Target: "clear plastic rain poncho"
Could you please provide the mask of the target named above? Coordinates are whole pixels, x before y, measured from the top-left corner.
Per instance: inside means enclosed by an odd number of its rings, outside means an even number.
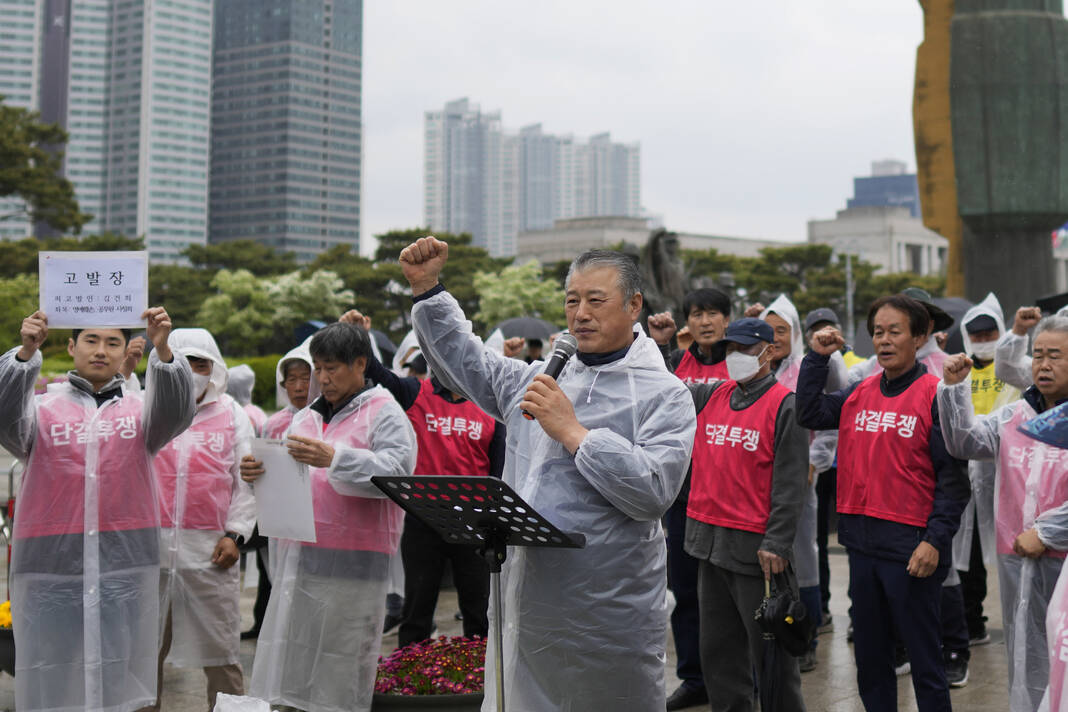
[[[255,372],[246,364],[241,364],[229,369],[229,379],[227,385],[227,393],[241,406],[251,422],[256,435],[261,432],[267,419],[266,413],[258,406],[251,402],[255,385]]]
[[[240,459],[251,452],[252,426],[242,407],[226,393],[228,371],[214,339],[207,330],[195,328],[174,330],[168,341],[176,357],[206,359],[212,363],[212,371],[191,426],[159,452],[153,462],[160,485],[161,613],[171,612],[173,639],[167,661],[181,667],[221,666],[240,662],[240,573],[238,564],[223,570],[211,562],[213,550],[226,531],[250,538],[255,522],[255,503],[251,487],[240,478]]]
[[[507,427],[507,453],[503,478],[533,507],[563,531],[585,535],[585,549],[510,548],[502,575],[504,619],[504,666],[509,710],[645,712],[664,709],[665,644],[667,635],[666,550],[660,520],[681,489],[689,462],[697,420],[691,395],[679,379],[666,370],[659,348],[636,327],[635,340],[624,358],[601,366],[588,366],[573,357],[556,380],[574,405],[577,418],[590,432],[574,456],[545,434],[538,422],[523,419],[519,406],[528,385],[545,366],[541,361],[529,365],[483,347],[453,296],[443,292],[415,304],[412,318],[430,368],[456,382],[470,400]],[[484,710],[496,710],[496,687],[492,675],[487,675]],[[491,637],[486,668],[498,653]]]
[[[813,482],[806,488],[793,545],[794,563],[799,587],[819,586],[818,545],[817,541],[818,505],[814,477]],[[804,353],[804,333],[796,307],[785,295],[780,295],[759,316],[764,321],[769,314],[777,314],[791,325],[791,352],[780,363],[775,375],[778,382],[794,393]],[[810,437],[810,463],[815,467],[825,464],[818,472],[829,468],[833,462],[837,441],[837,431],[822,431]],[[832,392],[846,386],[847,369],[840,353],[836,352],[831,356],[826,391]]]
[[[993,566],[995,558],[994,525],[994,500],[995,462],[989,460],[970,460],[968,464],[972,495],[961,518],[961,523],[952,545],[954,566],[957,570],[969,571],[974,530],[978,527],[984,566]],[[1002,309],[995,295],[990,292],[983,301],[969,309],[960,320],[960,330],[965,354],[972,355],[972,341],[965,325],[982,314],[995,319],[999,333],[1005,333]],[[1005,386],[991,410],[1018,399],[1020,394],[1015,387]]]
[[[336,450],[330,468],[310,468],[316,536],[315,544],[272,538],[271,596],[258,641],[249,694],[273,703],[296,707],[307,712],[366,712],[370,710],[384,619],[390,557],[397,549],[403,525],[403,511],[370,482],[372,476],[405,476],[413,473],[417,454],[415,433],[406,415],[388,391],[378,386],[363,391],[333,416],[325,428],[322,415],[311,406],[296,413],[288,433],[324,441]]]
[[[14,349],[0,357],[0,444],[26,464],[16,502],[11,572],[13,627],[18,654],[16,664],[16,707],[20,710],[84,710],[126,712],[154,703],[156,695],[156,665],[159,641],[159,513],[156,482],[151,465],[151,456],[190,424],[195,410],[191,370],[184,358],[161,364],[155,351],[150,355],[145,393],[126,392],[98,406],[92,395],[74,385],[78,378],[72,371],[71,381],[50,384],[45,394],[34,397],[34,385],[42,363],[39,350],[28,362],[17,362]]]
[[[998,343],[995,356],[995,368],[997,377],[1006,383],[1022,391],[1029,387],[1032,382],[1032,364],[1028,350],[1030,339],[1028,335],[1019,336],[1010,329],[1004,331]],[[1061,316],[1068,316],[1068,305],[1055,312]]]
[[[1036,416],[1034,408],[1024,399],[1005,405],[984,416],[974,415],[969,382],[953,385],[939,384],[937,396],[941,425],[947,448],[951,455],[964,459],[994,459],[997,464],[993,487],[996,547],[1003,618],[1008,656],[1010,708],[1015,712],[1032,712],[1037,709],[1049,679],[1049,665],[1046,632],[1046,614],[1068,547],[1068,461],[1063,451],[1027,437],[1017,430],[1017,426]],[[1037,559],[1020,557],[1012,551],[1015,537],[1034,527],[1048,551]]]
[[[279,410],[268,419],[261,432],[262,437],[270,439],[281,439],[288,429],[294,415],[298,410],[290,401],[283,385],[284,377],[284,366],[288,361],[297,360],[307,364],[310,370],[310,380],[308,386],[308,404],[312,403],[319,394],[319,386],[313,374],[314,367],[308,346],[310,342],[310,338],[287,353],[278,361],[276,368],[276,404]]]

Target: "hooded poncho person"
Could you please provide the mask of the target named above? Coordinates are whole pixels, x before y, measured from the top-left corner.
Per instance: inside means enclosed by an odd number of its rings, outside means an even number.
[[[370,477],[412,475],[416,458],[416,436],[405,413],[386,389],[376,386],[363,389],[325,424],[318,401],[295,414],[288,433],[327,442],[336,450],[330,468],[310,468],[316,536],[314,544],[271,538],[271,596],[258,641],[250,687],[251,696],[313,712],[366,712],[370,711],[384,619],[390,557],[398,548],[404,513],[371,483]]]
[[[818,503],[814,483],[806,488],[793,547],[794,561],[799,587],[806,588],[819,586],[819,570],[817,536]],[[791,330],[791,344],[790,353],[782,359],[775,372],[776,380],[792,392],[796,391],[797,380],[804,353],[804,333],[796,306],[782,293],[761,313],[760,318],[766,321],[769,314],[775,314],[789,323]],[[810,460],[823,466],[827,451],[831,452],[830,461],[823,469],[828,469],[833,461],[833,454],[837,439],[836,431],[823,431],[810,438]],[[847,371],[841,354],[836,352],[830,358],[830,370],[826,391],[832,392],[846,385]]]
[[[440,377],[445,373],[478,407],[508,427],[507,450],[503,479],[528,503],[563,531],[580,533],[587,539],[584,550],[512,547],[502,571],[504,648],[498,652],[491,636],[486,662],[503,653],[508,707],[517,710],[644,712],[665,708],[664,665],[667,632],[666,551],[660,520],[683,486],[697,423],[692,398],[680,380],[666,369],[659,348],[635,326],[633,343],[622,358],[600,365],[586,365],[580,355],[570,360],[556,381],[573,404],[577,418],[590,432],[573,457],[536,422],[523,419],[519,406],[526,388],[545,365],[505,358],[482,344],[451,294],[439,293],[419,301],[412,310],[413,321],[430,368]],[[492,675],[487,675],[484,709],[495,710],[497,690]]]
[[[993,482],[981,481],[977,488],[992,492],[996,552],[1009,667],[1010,707],[1013,712],[1032,712],[1037,709],[1050,677],[1046,632],[1046,614],[1068,547],[1068,460],[1063,451],[1027,437],[1016,428],[1036,416],[1044,401],[1033,385],[1018,401],[997,408],[985,416],[974,414],[969,380],[953,385],[939,384],[937,400],[946,447],[954,457],[993,460],[996,464]],[[1013,553],[1014,538],[1033,527],[1048,550],[1036,560]],[[989,469],[977,471],[989,478]]]
[[[240,404],[227,394],[228,371],[212,335],[202,328],[176,329],[168,340],[177,358],[195,357],[208,360],[213,366],[191,426],[160,451],[154,462],[160,485],[161,543],[161,612],[171,611],[172,643],[167,660],[180,667],[201,667],[231,665],[240,663],[240,602],[239,565],[223,569],[211,563],[214,548],[226,531],[250,538],[255,521],[255,503],[250,485],[240,478],[240,459],[251,452],[252,425]]]
[[[276,367],[276,403],[279,410],[270,417],[262,429],[263,437],[271,439],[281,439],[289,427],[294,415],[299,409],[290,402],[283,383],[285,376],[285,365],[290,361],[297,361],[307,364],[309,368],[308,404],[312,403],[318,395],[318,384],[314,376],[314,365],[308,347],[310,337],[305,342],[291,350],[280,359]]]
[[[972,489],[972,496],[962,516],[960,527],[953,541],[953,556],[955,568],[966,572],[970,566],[971,548],[975,530],[978,526],[983,561],[986,566],[993,566],[995,561],[994,485],[996,464],[993,460],[969,460],[969,477]],[[1001,381],[995,375],[995,364],[992,362],[982,369],[973,366],[969,379],[972,385],[973,407],[977,415],[985,415],[1001,406],[1014,401],[1020,397],[1020,392],[1016,388]],[[988,316],[993,319],[1000,334],[1005,334],[1002,308],[994,293],[989,293],[982,302],[970,308],[961,319],[960,331],[965,354],[972,358],[973,348],[971,337],[966,328],[971,321],[980,316]]]
[[[0,444],[27,465],[16,502],[11,569],[11,591],[14,635],[18,654],[16,665],[16,707],[20,710],[81,710],[128,712],[153,703],[156,697],[156,664],[159,636],[159,511],[152,456],[191,423],[195,410],[192,375],[186,360],[175,356],[171,363],[161,363],[154,350],[150,356],[144,393],[126,392],[121,374],[97,393],[114,395],[98,406],[91,384],[72,371],[68,382],[50,384],[46,393],[34,397],[34,385],[43,360],[38,350],[28,362],[17,361],[14,348],[0,358]]]
[[[255,372],[246,364],[241,364],[230,369],[227,387],[227,393],[242,407],[252,423],[255,433],[260,433],[267,418],[263,410],[252,402],[253,391],[255,386]]]

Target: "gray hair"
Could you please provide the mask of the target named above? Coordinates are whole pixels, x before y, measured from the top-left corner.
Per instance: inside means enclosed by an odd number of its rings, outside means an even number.
[[[632,258],[625,254],[617,251],[595,249],[586,251],[573,260],[568,270],[565,281],[565,290],[569,285],[574,273],[581,271],[603,267],[611,267],[617,270],[618,284],[623,294],[624,308],[634,295],[641,292],[641,276],[636,263]]]
[[[1048,331],[1064,333],[1068,333],[1068,316],[1055,314],[1043,318],[1037,325],[1035,335]]]

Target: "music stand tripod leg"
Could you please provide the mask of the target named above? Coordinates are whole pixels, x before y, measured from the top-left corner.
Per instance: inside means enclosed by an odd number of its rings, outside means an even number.
[[[493,632],[495,644],[494,664],[496,687],[496,712],[505,712],[505,695],[503,661],[503,608],[501,592],[500,575],[507,553],[506,535],[498,528],[494,527],[483,531],[485,544],[481,552],[489,567],[494,605],[494,613]]]

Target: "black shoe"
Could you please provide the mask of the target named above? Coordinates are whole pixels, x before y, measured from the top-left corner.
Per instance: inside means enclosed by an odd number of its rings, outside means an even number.
[[[853,643],[854,639],[854,627],[851,622],[847,629],[847,643]]]
[[[947,681],[951,688],[962,688],[967,684],[968,678],[969,666],[967,656],[955,651],[947,651],[944,656]]]
[[[695,687],[682,684],[666,700],[666,711],[681,710],[696,706],[708,705],[708,696],[704,687]]]
[[[247,631],[241,632],[240,637],[241,640],[253,640],[258,638],[259,631],[260,631],[259,627],[254,627]]]
[[[812,671],[817,667],[817,661],[816,650],[810,648],[799,660],[799,668],[800,672],[804,673]]]
[[[397,627],[403,620],[402,616],[387,614],[384,623],[383,634],[388,633]]]
[[[969,647],[975,647],[989,644],[992,641],[989,633],[984,627],[982,630],[970,635],[969,642]]]

